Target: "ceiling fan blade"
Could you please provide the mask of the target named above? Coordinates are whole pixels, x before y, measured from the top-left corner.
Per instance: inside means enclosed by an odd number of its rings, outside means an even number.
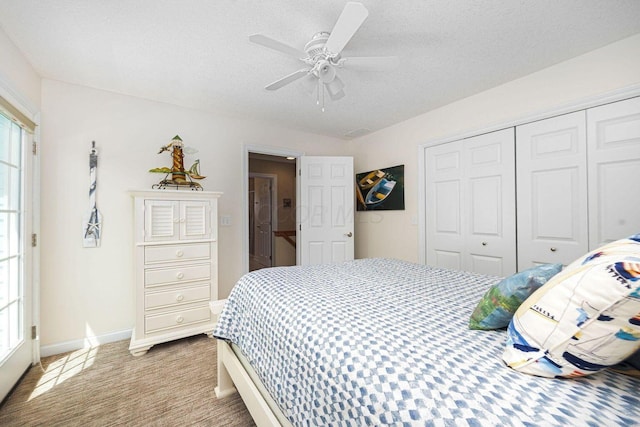
[[[378,70],[382,71],[386,71],[394,69],[399,65],[398,57],[394,56],[387,57],[351,57],[341,58],[339,62],[340,66],[351,69],[366,70],[370,70],[374,71]]]
[[[325,49],[332,54],[339,54],[355,33],[367,17],[368,13],[367,9],[361,3],[353,2],[348,2],[339,17],[325,45]]]
[[[290,74],[266,86],[265,89],[271,91],[276,90],[303,77],[308,74],[310,70],[306,69],[301,69]]]
[[[304,51],[295,48],[271,38],[260,34],[254,34],[249,36],[249,40],[252,42],[277,51],[293,56],[297,58],[304,58],[308,56]]]

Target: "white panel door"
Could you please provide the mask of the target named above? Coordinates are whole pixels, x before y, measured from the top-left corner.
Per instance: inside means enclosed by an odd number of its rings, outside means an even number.
[[[586,110],[587,115],[589,206],[589,249],[595,249],[604,244],[640,232],[640,202],[634,194],[640,181],[640,98],[634,98]]]
[[[576,112],[516,127],[517,201],[518,270],[523,270],[538,264],[549,263],[561,263],[566,265],[588,251],[586,132],[585,111]]]
[[[466,199],[468,203],[466,220],[467,236],[466,246],[468,253],[466,269],[479,273],[502,276],[506,276],[516,272],[516,228],[514,128],[506,129],[470,138],[464,141],[465,162],[463,168],[467,177]]]
[[[353,235],[355,198],[354,187],[353,159],[349,157],[313,157],[301,156],[300,161],[300,202],[297,213],[298,230],[300,234],[298,258],[298,265],[324,264],[352,260],[354,256],[354,248]]]
[[[426,222],[426,260],[427,264],[444,268],[460,270],[464,267],[465,238],[463,233],[462,218],[464,214],[465,201],[462,196],[465,186],[462,166],[464,154],[462,149],[463,145],[462,140],[431,147],[425,149],[426,181],[426,204],[425,208]]]
[[[487,274],[504,276],[516,272],[515,200],[514,167],[514,129],[510,128],[425,149],[426,181],[426,252],[428,264],[446,268],[467,270]]]

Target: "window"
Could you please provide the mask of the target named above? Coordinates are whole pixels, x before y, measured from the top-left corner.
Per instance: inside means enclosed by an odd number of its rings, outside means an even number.
[[[0,113],[0,361],[3,361],[24,338],[24,291],[23,264],[24,260],[23,223],[23,193],[22,184],[23,180],[22,153],[25,136],[25,131],[5,115]]]

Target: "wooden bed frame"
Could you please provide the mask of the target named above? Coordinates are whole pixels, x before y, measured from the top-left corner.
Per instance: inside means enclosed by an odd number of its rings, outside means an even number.
[[[243,400],[254,421],[258,427],[284,427],[293,426],[289,423],[281,423],[278,418],[257,386],[232,348],[231,344],[221,340],[217,340],[217,373],[218,383],[215,388],[216,398],[223,398],[238,392]],[[210,307],[213,314],[216,319],[220,314],[226,300],[210,301]],[[281,419],[285,419],[284,414],[279,414]]]

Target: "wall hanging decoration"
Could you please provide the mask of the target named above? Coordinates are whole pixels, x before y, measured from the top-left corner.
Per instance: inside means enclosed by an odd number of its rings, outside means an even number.
[[[199,170],[199,159],[193,163],[189,170],[185,170],[184,165],[184,156],[185,148],[182,140],[177,134],[167,145],[162,146],[158,154],[162,153],[166,151],[170,152],[172,157],[172,168],[164,167],[150,169],[149,172],[166,174],[165,176],[159,183],[152,186],[153,189],[157,189],[176,188],[174,189],[187,188],[193,190],[198,191],[203,189],[201,185],[192,180],[200,180],[207,177],[201,176]],[[190,152],[197,152],[194,149]]]
[[[356,174],[356,187],[357,211],[374,210],[404,210],[404,165],[400,165],[383,169],[378,169],[362,173]]]
[[[86,248],[95,248],[100,246],[102,218],[102,214],[98,210],[96,201],[97,179],[98,152],[95,146],[95,141],[92,141],[92,147],[89,156],[89,174],[90,178],[89,197],[89,210],[84,219],[83,230],[83,246]]]

